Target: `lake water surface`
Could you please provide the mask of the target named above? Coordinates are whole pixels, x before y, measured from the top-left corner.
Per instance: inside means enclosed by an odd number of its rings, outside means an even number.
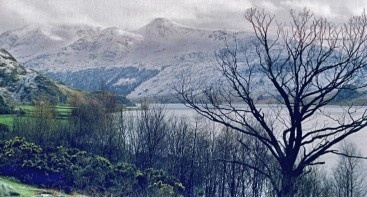
[[[316,127],[330,126],[336,124],[336,120],[340,120],[342,119],[349,120],[351,119],[347,115],[346,110],[352,110],[346,107],[331,105],[323,108],[311,118],[305,122],[304,129],[313,129]],[[168,114],[173,114],[179,116],[185,116],[192,120],[192,121],[197,120],[198,113],[194,110],[189,108],[182,104],[165,104],[164,106]],[[355,144],[362,155],[363,156],[367,156],[367,127],[360,131],[347,137],[345,141],[351,142]],[[259,105],[263,112],[271,117],[276,115],[278,113],[286,118],[287,118],[287,112],[279,106],[275,105]],[[326,161],[326,168],[331,168],[335,165],[337,156],[329,154],[329,155],[324,156],[319,160]],[[367,108],[367,107],[357,107],[352,109],[353,113],[353,117],[360,117]],[[336,149],[338,148],[340,144],[333,148]],[[281,125],[277,128],[281,130]],[[331,120],[330,117],[331,117],[335,120]],[[242,107],[239,104],[238,107]],[[367,161],[366,166],[367,168]]]

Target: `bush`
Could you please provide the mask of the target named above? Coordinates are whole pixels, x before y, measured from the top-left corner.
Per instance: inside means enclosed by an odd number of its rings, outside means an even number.
[[[23,167],[30,167],[34,166],[36,162],[39,162],[39,157],[42,152],[42,148],[36,144],[27,142],[24,138],[16,137],[14,138],[0,143],[1,150],[0,151],[0,166],[11,165],[16,168]]]
[[[85,190],[88,190],[89,192],[98,193],[105,193],[107,188],[109,187],[107,183],[107,178],[112,171],[112,164],[106,159],[102,157],[97,156],[93,156],[89,158],[86,164],[87,165],[80,166],[79,170],[74,171],[74,175],[75,179],[74,185],[78,188]]]
[[[112,172],[108,178],[107,183],[109,186],[110,184],[110,192],[117,196],[126,196],[133,195],[135,191],[138,191],[138,179],[141,174],[142,174],[134,165],[121,162],[118,162],[114,167]]]
[[[156,194],[155,196],[171,196],[180,195],[184,193],[185,188],[179,180],[171,176],[164,171],[151,168],[149,168],[144,171],[145,176],[146,174],[148,185],[149,190],[150,188],[150,192]]]
[[[15,177],[26,183],[40,185],[46,187],[61,189],[68,192],[78,190],[92,194],[98,194],[122,196],[135,196],[143,194],[150,196],[173,196],[183,193],[184,188],[180,182],[163,171],[150,168],[144,171],[140,171],[134,165],[120,162],[115,165],[112,164],[105,158],[87,153],[87,152],[60,146],[54,149],[45,150],[36,144],[27,142],[24,138],[16,137],[15,138],[0,142],[0,174]]]
[[[16,137],[14,138],[0,143],[0,173],[4,175],[13,176],[17,177],[24,181],[29,182],[36,182],[41,179],[40,176],[45,173],[41,171],[43,161],[41,158],[42,148],[33,143],[28,143],[24,138]]]

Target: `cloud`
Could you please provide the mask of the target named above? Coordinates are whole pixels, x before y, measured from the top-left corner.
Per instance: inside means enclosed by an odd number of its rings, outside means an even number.
[[[206,28],[223,29],[242,29],[246,27],[243,16],[246,9],[252,7],[262,8],[277,15],[277,17],[286,20],[289,16],[288,11],[291,9],[302,9],[306,7],[315,13],[315,15],[329,18],[336,21],[342,20],[352,15],[360,14],[367,5],[367,1],[363,0],[354,0],[352,4],[342,0],[209,0],[211,1],[203,0],[137,0],[133,1],[129,0],[111,0],[105,1],[93,0],[0,0],[0,32],[33,23],[47,24],[62,23],[69,23],[76,24],[80,23],[107,27],[112,26],[128,29],[136,29],[146,24],[154,18],[159,17],[164,17],[189,25]]]
[[[279,11],[281,9],[279,5],[276,5],[276,3],[271,1],[266,0],[264,1],[259,2],[259,7],[260,7],[270,12],[274,12],[272,13]]]
[[[29,24],[49,24],[60,23],[81,24],[79,23],[94,25],[100,25],[99,23],[91,18],[92,13],[80,12],[82,4],[78,5],[73,4],[69,1],[62,1],[62,3],[58,3],[59,1],[43,0],[45,1],[29,0],[28,1],[16,0],[8,1],[4,0],[0,0],[0,16],[1,18],[0,27],[4,28],[4,26],[23,26]]]
[[[221,29],[242,29],[244,22],[244,18],[243,16],[247,8],[253,7],[253,4],[249,1],[230,1],[208,1],[208,3],[202,3],[198,4],[193,3],[185,6],[193,13],[191,18],[187,19],[183,18],[182,19],[187,25],[194,24],[198,27],[206,28]]]
[[[305,8],[309,9],[310,10],[315,14],[322,17],[329,18],[334,18],[338,16],[338,14],[335,9],[333,9],[331,8],[331,4],[324,2],[326,1],[305,0],[301,0],[297,1],[293,0],[288,0],[280,3],[283,4],[285,8],[290,9],[301,10]]]

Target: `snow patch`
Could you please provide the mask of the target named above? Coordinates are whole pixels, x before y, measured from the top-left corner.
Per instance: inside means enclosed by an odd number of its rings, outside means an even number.
[[[57,41],[61,41],[64,39],[61,37],[53,34],[49,31],[45,31],[47,30],[43,31],[44,35],[48,37],[49,39]]]
[[[113,86],[127,85],[132,84],[137,82],[136,78],[123,78],[119,79],[115,84],[114,82]]]

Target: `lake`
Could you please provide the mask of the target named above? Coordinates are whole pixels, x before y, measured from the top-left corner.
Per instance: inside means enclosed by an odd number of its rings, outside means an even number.
[[[341,106],[331,105],[321,109],[321,111],[319,112],[305,123],[304,128],[306,130],[314,129],[316,127],[327,126],[335,124],[337,120],[346,119],[347,122],[351,118],[346,116],[345,110],[353,110],[353,117],[361,116],[363,112],[367,110],[367,107],[363,107],[349,108]],[[354,143],[363,156],[367,156],[367,127],[360,131],[347,137],[346,141]],[[182,104],[165,104],[164,106],[168,114],[174,114],[180,116],[186,116],[193,121],[198,115],[198,113]],[[270,116],[274,115],[278,113],[283,117],[287,117],[286,110],[282,109],[277,105],[259,105],[264,113]],[[337,156],[329,154],[330,155],[323,156],[319,161],[327,161],[326,168],[330,169],[335,165]],[[277,126],[277,130],[281,130],[281,124]],[[330,117],[336,120],[330,120],[329,116]],[[338,145],[333,148],[338,149]],[[236,105],[240,108],[241,108],[241,105]]]

